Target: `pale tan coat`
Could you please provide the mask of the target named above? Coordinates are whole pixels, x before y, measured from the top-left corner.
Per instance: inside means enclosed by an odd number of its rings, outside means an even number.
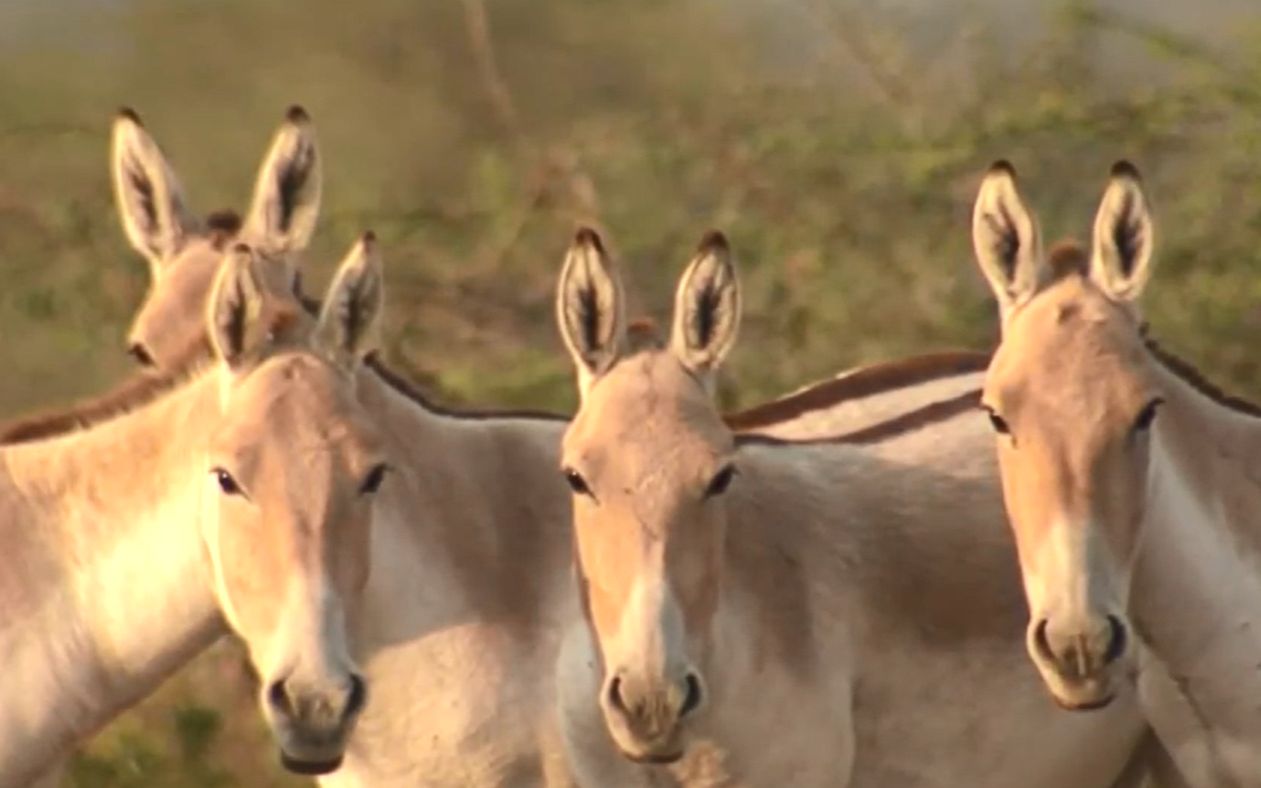
[[[724,241],[708,238],[680,285],[670,349],[627,347],[617,282],[593,233],[576,239],[561,279],[558,307],[562,332],[577,364],[582,406],[565,436],[562,463],[575,497],[575,542],[586,622],[570,630],[558,668],[564,729],[574,767],[592,785],[1104,786],[1138,778],[1124,767],[1146,730],[1131,695],[1094,715],[1075,715],[1056,708],[1025,663],[1019,579],[981,415],[974,413],[865,447],[840,444],[797,445],[734,437],[715,413],[706,384],[734,338],[739,295]]]
[[[140,399],[168,385],[168,380],[210,355],[202,315],[224,248],[240,230],[240,219],[229,213],[214,214],[201,222],[192,215],[176,176],[134,111],[125,108],[116,116],[112,131],[110,163],[119,214],[129,241],[148,260],[153,284],[145,307],[137,316],[129,333],[129,351],[148,368],[108,393],[79,402],[74,406],[21,417],[0,427],[0,443],[17,443],[82,428],[125,409],[128,401]],[[247,231],[250,237],[273,249],[284,246],[290,253],[279,256],[273,286],[288,287],[298,268],[294,254],[306,246],[318,211],[320,171],[315,141],[307,116],[298,106],[290,109],[259,170]],[[58,785],[63,767],[55,766],[40,785]]]
[[[382,451],[391,458],[392,471],[379,496],[373,527],[371,566],[352,630],[370,695],[340,771],[322,779],[326,784],[412,785],[424,779],[434,784],[570,784],[553,712],[552,676],[559,634],[577,612],[569,572],[568,505],[555,477],[561,422],[528,418],[454,416],[424,406],[370,370],[356,372],[355,398],[379,423],[378,433],[392,437]],[[132,693],[151,687],[169,665],[158,660],[132,672]],[[197,643],[174,628],[162,652],[191,651]],[[101,715],[131,699],[106,694]],[[486,490],[529,491],[513,500],[488,495]],[[398,599],[419,600],[415,606],[399,606]]]
[[[24,785],[49,768],[67,747],[149,691],[223,630],[221,613],[245,641],[264,686],[261,702],[284,756],[300,768],[321,768],[337,759],[364,699],[346,628],[362,578],[374,496],[384,470],[378,436],[344,395],[367,332],[361,317],[374,311],[367,284],[380,279],[372,246],[365,240],[347,258],[329,296],[330,307],[311,331],[297,332],[295,307],[265,298],[259,251],[235,246],[217,278],[207,317],[216,365],[147,405],[87,430],[0,450],[0,533],[7,571],[0,575],[0,670],[7,678],[0,710],[0,785]]]
[[[572,593],[564,567],[568,561],[567,505],[549,492],[560,424],[532,419],[454,417],[425,408],[369,372],[360,372],[356,395],[367,409],[386,418],[384,434],[397,436],[408,447],[392,447],[395,470],[381,497],[389,497],[400,476],[416,479],[400,508],[408,517],[378,516],[374,523],[373,564],[361,609],[367,611],[356,650],[367,654],[365,672],[375,691],[351,743],[345,766],[325,781],[365,784],[414,784],[423,774],[437,783],[529,784],[546,772],[552,785],[566,782],[553,729],[548,723],[551,694],[549,680],[556,638],[543,634],[572,613]],[[485,491],[523,483],[540,496],[508,502],[486,500]],[[396,616],[397,598],[441,600]],[[167,668],[161,661],[147,664],[143,682],[137,674],[134,692]],[[513,462],[485,464],[485,452],[504,448]],[[170,632],[180,646],[162,646],[164,650],[191,648],[178,630]],[[432,707],[449,709],[441,718],[423,712]],[[113,709],[127,700],[114,697],[103,706]],[[526,562],[507,560],[532,553],[538,557]],[[434,512],[417,523],[414,512]],[[502,532],[503,523],[520,524],[510,532]],[[485,565],[496,582],[487,587]],[[516,622],[505,635],[504,620]],[[448,458],[468,458],[452,465]]]
[[[1043,258],[1035,219],[1017,192],[1014,170],[1002,161],[988,172],[978,196],[974,232],[979,262],[995,290],[1003,315],[1003,340],[988,373],[984,397],[996,430],[1006,503],[1019,550],[1029,608],[1029,653],[1051,691],[1067,705],[1097,706],[1138,679],[1144,712],[1190,784],[1199,786],[1261,786],[1261,540],[1256,515],[1261,506],[1261,409],[1222,394],[1147,338],[1136,302],[1150,274],[1155,229],[1137,170],[1124,161],[1115,166],[1099,209],[1089,257],[1075,246],[1061,246]]]
[[[378,527],[376,532],[399,535],[380,539],[382,570],[374,570],[363,609],[369,611],[360,650],[367,654],[383,644],[368,668],[375,698],[355,735],[345,767],[326,781],[359,784],[410,784],[422,774],[437,782],[531,783],[546,771],[552,784],[565,784],[554,725],[548,723],[557,624],[572,614],[566,503],[562,493],[550,494],[560,422],[550,419],[448,415],[416,401],[371,372],[357,388],[365,406],[384,419],[385,433],[400,436],[396,464],[425,480],[400,510],[434,512],[431,518]],[[200,357],[207,342],[205,324],[188,316],[202,311],[220,250],[234,237],[226,227],[203,236],[187,216],[186,203],[172,170],[133,114],[125,113],[116,121],[114,162],[120,212],[131,240],[151,261],[154,283],[132,331],[133,352],[162,372]],[[319,174],[312,132],[304,114],[292,111],[262,166],[247,228],[276,254],[263,257],[265,288],[284,292],[293,286],[297,269],[292,253],[306,244],[313,220],[268,225],[265,217],[313,217]],[[117,694],[108,694],[84,724],[94,727],[151,689],[169,672],[224,628],[214,615],[194,642],[172,628],[170,644],[160,646],[170,657],[150,662]],[[841,432],[870,427],[874,413],[889,413],[890,385],[907,381],[897,375],[882,387],[867,387],[860,411],[839,398],[855,391],[829,392],[825,402],[802,391],[809,408],[793,405],[793,410]],[[98,421],[131,399],[149,397],[163,382],[155,375],[117,397],[94,403],[89,413],[52,417],[25,426],[32,431]],[[523,481],[540,499],[498,503],[485,500],[484,489],[516,488]],[[398,615],[397,598],[445,600],[441,604]],[[495,562],[533,554],[538,557],[522,566],[495,568]],[[432,705],[452,710],[438,720],[415,711]],[[529,637],[502,633],[505,618]],[[503,580],[486,588],[482,567]],[[843,407],[854,418],[828,416],[829,408]],[[925,398],[907,387],[906,394],[917,407]],[[277,188],[282,183],[308,186],[292,193]],[[883,380],[886,376],[859,370],[858,378]],[[158,195],[167,202],[145,201],[141,193]],[[63,742],[78,730],[50,735]],[[430,687],[432,676],[441,676],[440,691]],[[776,423],[763,417],[760,428],[773,429]],[[483,458],[488,452],[501,458],[488,465]],[[446,631],[441,621],[463,622]],[[449,665],[468,668],[452,676]],[[868,407],[879,397],[882,411]],[[414,632],[414,643],[398,633]]]

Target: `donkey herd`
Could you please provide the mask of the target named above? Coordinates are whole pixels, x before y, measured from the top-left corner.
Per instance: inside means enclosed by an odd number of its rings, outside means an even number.
[[[998,301],[1003,335],[995,353],[943,353],[859,368],[739,414],[718,412],[712,381],[736,340],[742,301],[731,249],[721,234],[707,233],[679,279],[668,337],[628,319],[620,274],[593,230],[579,230],[564,258],[555,302],[560,333],[575,365],[580,406],[572,418],[520,412],[459,412],[431,403],[376,356],[385,290],[378,241],[368,232],[355,242],[320,302],[301,294],[299,257],[318,223],[321,162],[308,114],[292,107],[275,136],[245,215],[195,216],[170,166],[133,111],[120,112],[112,129],[112,176],[125,234],[149,263],[153,283],[127,340],[142,369],[104,396],[6,425],[0,470],[0,786],[55,785],[71,749],[229,631],[244,641],[259,681],[259,704],[285,767],[333,786],[962,786],[1057,788],[1261,785],[1261,409],[1223,394],[1151,340],[1136,304],[1150,273],[1154,228],[1138,171],[1121,161],[1109,176],[1088,246],[1044,246],[1010,165],[999,161],[984,176],[972,215],[976,258]]]

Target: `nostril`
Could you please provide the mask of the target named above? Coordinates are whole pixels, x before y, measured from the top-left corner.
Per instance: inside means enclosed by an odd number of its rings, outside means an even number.
[[[267,695],[268,702],[274,710],[286,715],[293,715],[293,710],[291,702],[283,680],[278,680],[271,683],[268,688]]]
[[[1114,662],[1124,654],[1126,649],[1128,636],[1126,628],[1122,622],[1115,615],[1109,615],[1108,620],[1110,631],[1110,641],[1105,656],[1105,664]]]
[[[153,361],[152,356],[142,344],[137,342],[131,344],[128,349],[128,352],[136,361],[145,366],[153,366]]]
[[[685,717],[700,707],[703,695],[701,685],[699,680],[695,673],[689,673],[686,678],[686,694],[683,705],[680,709],[679,716],[681,718]]]
[[[1033,637],[1033,642],[1038,655],[1045,660],[1051,662],[1056,662],[1054,653],[1051,648],[1047,634],[1048,620],[1044,618],[1039,621],[1035,626]]]
[[[627,714],[628,712],[621,694],[621,680],[620,676],[616,675],[610,679],[606,692],[609,705],[614,709],[623,714]]]
[[[345,716],[350,717],[356,714],[364,707],[367,697],[366,685],[362,678],[356,674],[351,674],[351,685],[345,711]]]

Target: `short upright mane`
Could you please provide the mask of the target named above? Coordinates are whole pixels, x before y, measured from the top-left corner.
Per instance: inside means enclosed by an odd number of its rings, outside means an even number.
[[[971,351],[949,351],[923,355],[901,360],[864,366],[842,377],[825,381],[779,399],[727,416],[726,421],[731,430],[742,431],[763,428],[794,419],[811,412],[826,409],[846,401],[860,399],[903,387],[917,385],[957,375],[984,372],[990,363],[990,354]]]
[[[438,415],[464,419],[485,419],[504,418],[537,419],[551,421],[567,421],[568,417],[552,412],[529,409],[460,409],[439,405],[427,396],[407,378],[390,368],[375,353],[368,356],[364,362],[387,386],[425,410]]]
[[[1052,246],[1046,257],[1047,265],[1047,285],[1055,283],[1068,276],[1073,275],[1087,276],[1089,272],[1089,259],[1086,252],[1080,244],[1071,239],[1063,239]]]
[[[185,379],[186,375],[165,375],[155,372],[143,371],[134,374],[104,394],[78,402],[64,408],[46,410],[13,419],[0,425],[0,445],[20,444],[53,437],[93,426],[123,415],[160,397],[173,389]]]
[[[213,212],[205,218],[205,232],[213,247],[217,250],[222,250],[240,231],[243,224],[241,217],[235,211],[227,210]]]
[[[1248,400],[1229,394],[1206,378],[1197,368],[1159,345],[1155,339],[1150,336],[1147,324],[1140,326],[1140,334],[1146,348],[1159,363],[1198,392],[1216,403],[1233,411],[1256,417],[1261,418],[1261,406]]]
[[[628,323],[626,334],[626,355],[633,355],[641,351],[661,349],[664,345],[662,338],[655,321],[648,317],[642,317]]]

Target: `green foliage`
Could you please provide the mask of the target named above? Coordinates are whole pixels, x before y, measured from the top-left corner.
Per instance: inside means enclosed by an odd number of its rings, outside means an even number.
[[[226,641],[215,646],[162,688],[156,695],[106,729],[73,759],[65,784],[79,788],[215,788],[227,786],[248,786],[260,788],[295,788],[312,782],[285,774],[279,765],[257,708],[253,683],[245,669],[244,651],[236,642]]]
[[[569,410],[573,380],[552,323],[552,288],[569,235],[579,221],[603,227],[634,291],[632,306],[665,319],[674,282],[704,229],[720,226],[732,236],[746,292],[746,321],[722,394],[728,405],[746,405],[857,363],[950,346],[988,347],[996,333],[995,310],[972,262],[967,220],[980,173],[998,156],[1015,162],[1048,237],[1086,234],[1111,161],[1129,156],[1146,174],[1157,217],[1157,270],[1145,308],[1157,338],[1245,396],[1261,391],[1261,360],[1250,341],[1261,324],[1261,23],[1257,12],[1221,18],[1201,36],[1085,1],[1028,0],[1016,24],[982,3],[892,4],[702,0],[509,0],[451,3],[248,0],[69,0],[0,5],[0,255],[6,276],[0,304],[8,385],[0,389],[0,412],[16,412],[99,390],[129,369],[121,341],[149,274],[124,244],[113,210],[105,157],[109,116],[119,103],[137,107],[177,168],[196,208],[243,207],[269,135],[289,103],[302,102],[315,118],[326,162],[325,209],[306,282],[316,289],[359,231],[371,226],[383,240],[388,280],[387,354],[448,400]],[[222,654],[202,659],[170,688],[105,732],[74,765],[75,786],[281,785],[252,698],[221,665]],[[485,11],[490,38],[475,36],[478,9]]]

